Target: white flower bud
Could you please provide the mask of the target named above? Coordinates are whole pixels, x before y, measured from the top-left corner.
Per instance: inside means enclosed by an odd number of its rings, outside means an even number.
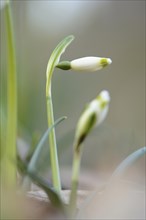
[[[105,90],[103,90],[97,97],[97,98],[91,101],[86,108],[80,118],[77,125],[75,137],[75,147],[77,150],[79,146],[84,140],[90,131],[96,126],[102,123],[106,116],[107,115],[109,106],[110,98],[109,92]]]
[[[70,62],[68,61],[63,61],[59,63],[56,67],[61,68],[59,69],[67,70],[71,69],[77,71],[89,71],[91,72],[102,69],[104,67],[112,63],[112,60],[110,58],[94,57],[85,57],[77,59],[76,59]]]
[[[71,61],[71,67],[73,70],[80,71],[90,71],[90,72],[102,69],[104,67],[112,63],[112,60],[109,58],[93,57],[83,57],[85,58],[81,58]]]

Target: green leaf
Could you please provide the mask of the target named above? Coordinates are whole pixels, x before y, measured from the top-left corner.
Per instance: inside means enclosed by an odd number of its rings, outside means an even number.
[[[54,124],[46,130],[46,131],[40,140],[38,144],[35,149],[35,150],[27,167],[28,172],[34,172],[36,167],[37,167],[37,163],[38,161],[44,146],[44,144],[47,139],[49,134],[52,130],[55,127],[60,123],[68,117],[63,116],[63,117],[60,118],[56,120]],[[24,186],[30,185],[29,184],[30,180],[26,177],[24,180]],[[48,156],[49,158],[49,155]]]
[[[49,199],[50,199],[50,201],[54,207],[60,210],[65,214],[65,208],[64,204],[59,196],[56,191],[51,188],[51,187],[45,180],[38,176],[34,172],[30,171],[27,170],[26,172],[36,185],[43,189],[46,193],[47,194]]]
[[[67,118],[64,116],[62,117],[55,121],[57,122],[53,123],[55,124],[53,125],[49,128],[47,130],[44,134],[36,147],[36,149],[32,157],[28,166],[28,170],[34,170],[37,162],[39,158],[41,152],[44,144],[49,134],[54,127],[55,127],[64,120]]]
[[[28,175],[31,180],[39,187],[46,192],[47,195],[52,205],[53,206],[59,210],[65,215],[66,215],[65,205],[64,204],[62,200],[58,194],[51,186],[48,182],[38,175],[37,176],[36,172],[30,171],[29,172],[28,167],[26,163],[21,160],[19,160],[18,164],[21,165],[21,169],[22,168],[24,173]]]
[[[128,168],[133,165],[134,161],[135,162],[141,157],[145,154],[146,154],[146,146],[143,147],[137,150],[131,154],[125,159],[123,160],[113,173],[111,178],[110,181],[111,182],[116,181],[114,180],[119,179]]]
[[[12,18],[10,2],[9,1],[5,2],[7,3],[4,11],[5,13],[5,28],[6,32],[7,56],[7,87],[6,85],[7,91],[7,96],[6,98],[7,102],[7,106],[6,113],[7,111],[6,126],[6,145],[4,148],[4,165],[2,169],[3,179],[2,177],[4,184],[5,184],[10,188],[15,186],[16,184],[16,171],[17,173],[16,167],[11,163],[11,159],[16,160],[16,148],[17,128],[17,78],[16,63],[15,46],[15,42],[13,30],[13,22]]]

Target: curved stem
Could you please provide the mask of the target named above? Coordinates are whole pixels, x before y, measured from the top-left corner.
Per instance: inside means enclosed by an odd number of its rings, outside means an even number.
[[[46,97],[50,95],[51,97],[51,81],[54,69],[59,62],[60,58],[63,52],[64,54],[65,50],[74,39],[74,36],[72,35],[70,35],[68,36],[57,45],[57,47],[56,47],[51,55],[51,56],[48,62],[46,73]]]
[[[61,55],[65,50],[66,48],[71,42],[74,38],[71,34],[70,36],[66,37],[64,40],[59,43],[53,52],[50,58],[47,66],[46,75],[46,95],[47,109],[48,125],[49,127],[53,125],[54,123],[53,106],[52,102],[51,89],[51,81],[53,73],[55,67],[58,63]],[[60,193],[61,189],[60,177],[59,168],[58,158],[56,142],[55,128],[53,128],[49,135],[50,149],[50,157],[52,173],[52,177],[54,189],[59,193]]]

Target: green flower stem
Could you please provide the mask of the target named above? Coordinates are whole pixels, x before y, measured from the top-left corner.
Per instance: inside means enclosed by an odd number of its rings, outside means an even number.
[[[49,135],[50,149],[51,165],[52,171],[53,185],[55,189],[59,192],[61,191],[61,184],[59,170],[59,166],[57,150],[56,140],[55,129],[52,129],[52,130]],[[48,121],[48,125],[53,125],[54,123],[54,121],[53,108],[51,95],[50,95],[46,97],[47,101],[47,111]]]
[[[6,39],[7,45],[7,64],[8,68],[7,83],[7,130],[5,156],[5,163],[3,173],[4,171],[4,183],[10,187],[14,187],[16,183],[16,167],[12,161],[16,161],[16,146],[17,126],[17,78],[16,71],[15,52],[14,47],[13,28],[11,14],[10,4],[8,0],[7,3],[5,7],[5,15],[6,25],[7,41]]]
[[[46,73],[46,95],[47,109],[48,125],[49,127],[53,125],[54,123],[53,108],[51,90],[51,81],[54,69],[58,63],[61,55],[65,50],[67,46],[71,43],[74,38],[71,34],[70,36],[67,37],[59,43],[53,52],[48,62]],[[56,142],[55,129],[53,128],[49,134],[50,152],[50,157],[52,173],[52,177],[54,189],[59,193],[60,193],[61,189],[60,175],[59,168],[58,158]]]
[[[71,191],[69,205],[69,213],[70,217],[75,217],[76,212],[76,208],[77,194],[78,183],[80,168],[81,156],[81,152],[76,150],[74,152],[73,164],[72,171],[72,180]]]

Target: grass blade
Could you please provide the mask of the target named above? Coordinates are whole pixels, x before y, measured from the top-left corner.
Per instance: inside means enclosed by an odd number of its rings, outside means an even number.
[[[6,146],[2,146],[4,147],[4,166],[2,167],[2,171],[4,186],[13,187],[17,186],[16,185],[16,165],[15,167],[11,160],[16,160],[16,147],[17,127],[17,78],[16,67],[15,50],[14,41],[13,26],[11,10],[10,4],[9,0],[7,0],[6,5],[4,9],[5,13],[6,29],[6,33],[7,53],[7,66],[8,68],[7,73],[8,71],[7,78],[7,117],[6,138]]]
[[[113,173],[111,178],[110,181],[111,182],[116,181],[114,180],[119,179],[128,168],[141,157],[145,154],[146,154],[146,146],[143,147],[137,150],[131,154],[125,159],[123,160]]]
[[[24,173],[29,176],[29,177],[32,181],[33,182],[44,191],[45,191],[47,195],[49,200],[54,208],[57,208],[64,216],[66,215],[66,211],[65,206],[61,198],[58,194],[47,181],[38,175],[33,171],[29,171],[28,168],[27,163],[26,165],[23,161],[19,161],[19,165],[21,165],[21,169],[22,167]]]
[[[30,178],[31,178],[33,182],[43,190],[45,191],[48,196],[48,197],[50,201],[54,207],[60,210],[65,214],[65,209],[64,204],[61,199],[57,192],[53,189],[51,187],[45,180],[40,177],[36,175],[36,173],[27,170],[26,172]]]
[[[40,140],[37,146],[36,147],[36,148],[29,163],[27,167],[28,172],[35,172],[35,168],[38,166],[36,165],[39,158],[45,142],[47,140],[48,136],[52,129],[68,117],[62,116],[64,117],[62,117],[55,121],[55,123],[49,128],[48,128]],[[24,184],[23,184],[25,188],[29,188],[28,187],[30,184],[30,180],[27,176],[24,180]]]

